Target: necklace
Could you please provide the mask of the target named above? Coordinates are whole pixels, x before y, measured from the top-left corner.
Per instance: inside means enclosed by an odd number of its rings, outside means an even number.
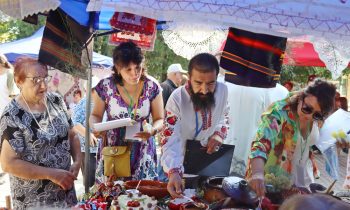
[[[42,128],[42,127],[37,120],[30,108],[24,96],[22,95],[24,94],[20,94],[28,109],[34,120],[40,129],[42,131],[48,134],[51,134]],[[46,103],[48,102],[46,102],[46,98],[45,96],[44,105],[45,106],[48,117],[51,124],[52,125],[53,125],[51,117],[49,112],[48,107]],[[55,132],[54,133],[57,131],[55,130],[54,126],[51,127],[53,128]]]

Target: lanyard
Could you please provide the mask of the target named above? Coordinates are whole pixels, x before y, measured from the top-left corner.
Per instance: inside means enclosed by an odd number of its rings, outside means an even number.
[[[140,83],[142,83],[139,92],[138,90],[138,95],[136,104],[135,108],[134,105],[134,102],[131,96],[128,92],[124,86],[122,86],[122,87],[127,95],[130,101],[130,105],[129,103],[127,110],[128,110],[128,113],[131,119],[132,108],[133,109],[134,106],[134,120],[136,119],[136,116],[139,102],[139,98],[140,98],[143,87],[143,82]]]
[[[198,120],[198,113],[196,110],[195,114],[196,120],[196,127],[194,139],[196,138],[202,129],[203,127],[203,121],[201,127],[198,127],[198,123],[199,125]],[[204,119],[203,120],[204,122]]]

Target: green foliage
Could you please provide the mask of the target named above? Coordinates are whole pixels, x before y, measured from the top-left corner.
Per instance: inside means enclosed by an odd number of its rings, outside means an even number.
[[[166,76],[166,73],[168,66],[174,63],[179,63],[181,64],[183,69],[187,69],[188,64],[188,60],[182,57],[175,54],[165,43],[160,31],[158,31],[157,34],[157,38],[155,42],[154,51],[145,53],[146,64],[148,73],[157,79],[161,81],[165,80]]]
[[[159,30],[157,33],[157,38],[155,42],[154,51],[145,51],[145,62],[147,69],[148,73],[157,79],[161,81],[166,78],[166,71],[169,65],[173,63],[180,63],[185,70],[188,65],[188,60],[175,54],[165,43],[162,36]],[[108,56],[112,57],[113,49],[116,47],[108,44],[108,40],[109,36],[102,36],[94,39],[94,51],[102,54]]]
[[[33,25],[25,22],[21,20],[15,19],[10,18],[2,13],[0,13],[0,43],[8,42],[31,36],[32,34],[45,24],[46,19],[47,18],[43,16],[39,16],[39,18],[38,25]]]
[[[94,40],[94,52],[98,52],[99,53],[107,56],[112,57],[113,50],[115,46],[111,45],[108,44],[108,40],[109,36],[99,36],[101,37],[96,37]]]
[[[284,65],[282,66],[281,75],[281,82],[282,84],[287,81],[292,81],[301,84],[306,84],[307,82],[308,76],[314,74],[320,77],[328,79],[331,79],[331,75],[330,71],[325,68],[321,67],[314,67],[294,66]]]

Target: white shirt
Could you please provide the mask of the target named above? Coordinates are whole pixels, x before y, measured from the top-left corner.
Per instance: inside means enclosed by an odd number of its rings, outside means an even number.
[[[228,88],[228,102],[230,109],[229,113],[230,119],[230,129],[228,133],[226,143],[229,144],[235,145],[234,156],[240,160],[243,160],[246,164],[252,143],[260,122],[261,114],[274,102],[286,98],[289,92],[284,86],[277,84],[275,88],[259,88],[236,85],[229,82],[224,82]],[[224,81],[224,76],[219,76],[218,81]]]
[[[162,153],[161,160],[161,164],[165,172],[168,173],[170,169],[177,168],[183,170],[183,163],[185,151],[186,140],[190,139],[194,139],[196,131],[196,114],[189,94],[184,85],[175,90],[169,98],[165,109],[166,111],[166,116],[164,124],[164,128],[161,134]],[[208,138],[215,134],[225,139],[229,123],[228,116],[227,96],[228,94],[227,88],[223,83],[217,82],[216,89],[214,94],[215,100],[215,105],[211,110],[211,117],[211,121],[206,127],[205,123],[195,139],[201,141],[202,146],[206,146],[208,142]],[[198,110],[198,127],[203,124],[202,113]]]
[[[309,157],[309,148],[313,145],[314,145],[317,140],[319,137],[319,130],[317,122],[313,122],[313,126],[309,136],[308,136],[307,140],[303,139],[302,135],[300,133],[300,137],[298,140],[294,151],[292,163],[292,183],[296,185],[298,187],[304,187],[308,188],[310,184],[314,182],[314,178],[313,171],[312,162]]]
[[[7,105],[8,105],[11,100],[11,98],[9,96],[9,91],[7,85],[7,74],[6,72],[0,75],[0,116]]]

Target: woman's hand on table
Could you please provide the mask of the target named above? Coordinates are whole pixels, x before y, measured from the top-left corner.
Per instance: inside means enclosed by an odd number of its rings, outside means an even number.
[[[265,196],[265,188],[264,175],[262,174],[253,174],[251,178],[250,178],[248,182],[249,182],[250,187],[256,192],[258,197],[262,197]]]
[[[176,198],[182,198],[183,188],[182,183],[182,179],[179,173],[175,172],[170,174],[169,175],[169,179],[167,187],[168,192],[170,193],[171,197]]]

